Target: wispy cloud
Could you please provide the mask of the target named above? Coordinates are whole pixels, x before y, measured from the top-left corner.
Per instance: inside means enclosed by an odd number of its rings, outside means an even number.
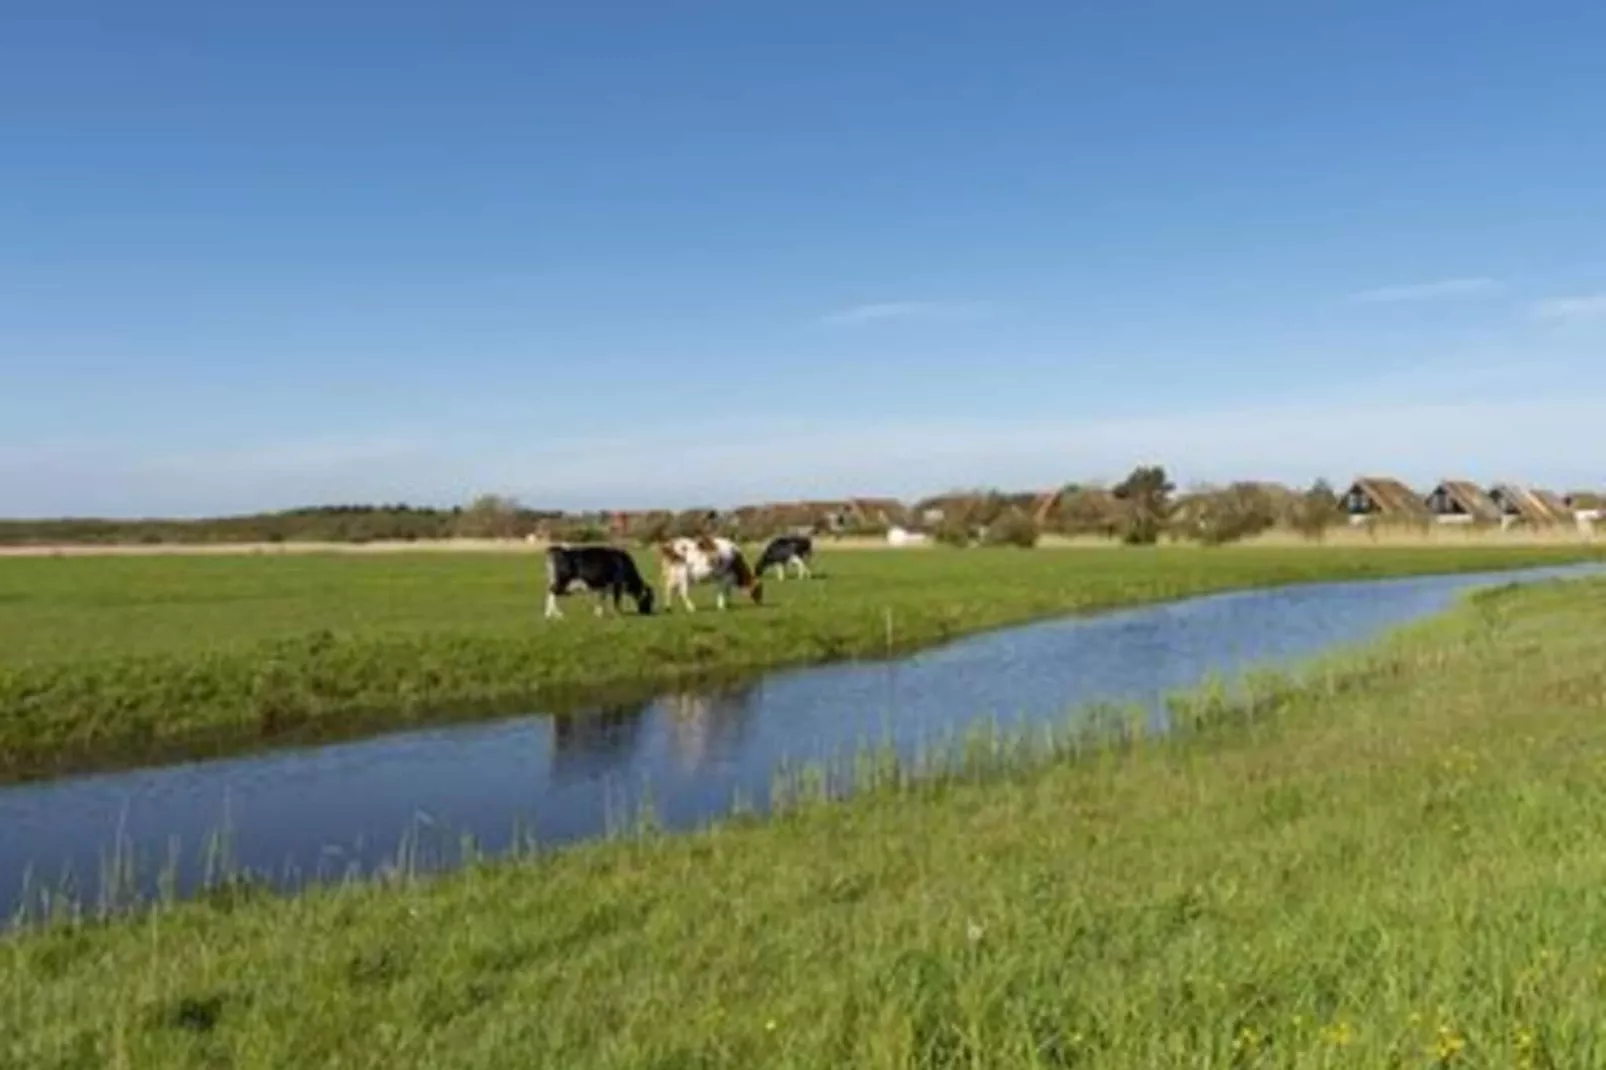
[[[1606,319],[1606,292],[1596,294],[1551,298],[1535,301],[1529,307],[1531,315],[1538,319],[1549,322],[1568,323]]]
[[[991,307],[983,302],[951,302],[899,301],[859,304],[835,311],[822,317],[821,322],[834,326],[845,326],[897,320],[946,320],[970,318],[985,314]]]
[[[1484,277],[1446,279],[1420,283],[1385,286],[1361,291],[1348,295],[1351,301],[1361,303],[1392,303],[1425,301],[1474,295],[1494,291],[1502,285],[1495,279]]]

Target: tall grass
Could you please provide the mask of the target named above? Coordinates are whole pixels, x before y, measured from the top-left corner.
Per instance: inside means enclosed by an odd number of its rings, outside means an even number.
[[[777,818],[682,836],[645,835],[517,863],[482,863],[446,878],[345,886],[291,899],[237,897],[166,907],[135,921],[57,926],[0,940],[0,1062],[22,1066],[752,1067],[1595,1066],[1606,1056],[1606,969],[1597,952],[1606,931],[1606,778],[1606,582],[1582,581],[1481,594],[1448,617],[1291,677],[1256,679],[1242,698],[1208,691],[1174,705],[1180,735],[1153,739],[1140,727],[1041,746],[994,736],[951,751],[945,775],[910,778],[870,759],[872,789],[830,806],[808,789]]]
[[[1011,550],[886,554],[825,554],[819,581],[769,581],[764,608],[740,601],[732,611],[699,613],[594,619],[584,598],[571,599],[566,620],[540,620],[542,565],[538,558],[420,555],[374,557],[10,559],[0,566],[0,777],[28,777],[171,754],[215,752],[289,734],[348,734],[443,717],[533,708],[562,709],[610,690],[616,698],[639,697],[675,683],[784,665],[890,654],[979,630],[1049,615],[1254,585],[1500,568],[1578,560],[1592,551],[1565,547],[1459,550],[1150,549],[1096,554],[1040,554]]]

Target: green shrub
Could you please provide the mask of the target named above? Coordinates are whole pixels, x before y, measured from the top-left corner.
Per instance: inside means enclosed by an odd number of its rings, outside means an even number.
[[[963,517],[949,517],[941,521],[931,532],[932,540],[938,544],[962,548],[970,546],[974,540],[973,530]]]
[[[1036,546],[1040,536],[1038,525],[1030,518],[1018,512],[1011,512],[1000,517],[988,526],[983,540],[985,544],[995,546],[1013,546],[1023,548],[1032,548]]]

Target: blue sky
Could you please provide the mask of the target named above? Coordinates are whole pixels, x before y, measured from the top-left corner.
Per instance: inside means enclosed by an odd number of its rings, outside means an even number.
[[[976,3],[208,4],[10,0],[0,22],[0,514],[197,514],[352,500],[461,501],[492,490],[553,506],[687,504],[812,494],[916,494],[976,483],[1023,486],[1122,476],[1134,463],[1163,462],[1182,480],[1346,478],[1359,470],[1577,486],[1606,484],[1598,443],[1606,399],[1606,126],[1606,7],[1583,3],[1110,4]]]

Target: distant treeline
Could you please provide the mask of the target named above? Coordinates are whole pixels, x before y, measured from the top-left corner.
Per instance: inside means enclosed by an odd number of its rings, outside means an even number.
[[[534,535],[566,542],[621,541],[646,545],[671,536],[715,532],[754,542],[787,531],[879,537],[895,526],[926,532],[935,540],[952,545],[997,544],[1032,546],[1044,534],[1103,537],[1131,544],[1149,544],[1165,539],[1217,544],[1237,541],[1277,527],[1316,540],[1346,519],[1339,496],[1325,479],[1301,490],[1263,481],[1192,487],[1179,493],[1163,466],[1138,466],[1116,485],[1068,483],[1051,493],[1009,493],[989,488],[958,490],[907,505],[884,500],[776,503],[721,511],[709,509],[576,513],[528,508],[511,498],[485,494],[468,505],[445,508],[392,505],[336,505],[222,518],[125,520],[91,519],[0,520],[0,545],[424,541],[456,538],[513,539]],[[1399,522],[1427,525],[1426,514]]]
[[[721,511],[701,509],[613,514],[531,509],[506,496],[485,495],[466,506],[443,508],[402,504],[321,506],[258,514],[194,519],[128,519],[81,518],[0,520],[0,545],[99,544],[193,544],[319,542],[431,541],[458,538],[516,539],[532,534],[574,543],[615,539],[646,544],[674,535],[713,531],[755,541],[785,531],[880,536],[896,525],[927,532],[938,541],[960,546],[978,542],[1032,546],[1041,534],[1094,535],[1144,544],[1165,536],[1212,542],[1232,541],[1276,525],[1297,528],[1313,535],[1342,519],[1335,494],[1324,482],[1302,493],[1264,484],[1238,484],[1178,496],[1163,467],[1139,467],[1115,487],[1069,484],[1053,495],[1009,494],[988,487],[954,492],[908,506],[883,501],[874,511],[834,509],[829,503],[796,503]]]
[[[258,514],[192,519],[100,519],[96,518],[0,519],[0,545],[57,544],[209,544],[230,543],[420,541],[464,537],[514,537],[562,514],[528,509],[496,499],[484,499],[469,507],[434,508],[405,505],[340,505],[313,507]]]

